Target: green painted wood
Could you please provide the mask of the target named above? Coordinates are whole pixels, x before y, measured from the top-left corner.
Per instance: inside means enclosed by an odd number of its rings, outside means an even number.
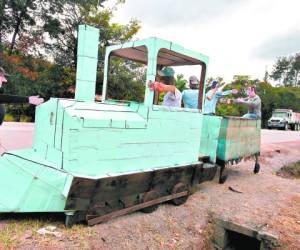
[[[203,124],[201,134],[200,154],[210,156],[210,160],[214,162],[218,159],[227,162],[227,161],[239,159],[243,157],[251,156],[260,152],[260,128],[261,124],[260,120],[253,120],[236,117],[203,116]]]
[[[104,100],[101,104],[94,102],[96,71],[99,33],[97,29],[86,26],[80,26],[79,31],[78,58],[78,66],[76,80],[76,100],[52,98],[36,108],[36,119],[33,145],[31,149],[18,150],[10,154],[6,154],[0,157],[0,212],[57,212],[68,211],[65,207],[67,198],[69,198],[70,186],[74,179],[79,180],[85,180],[89,183],[100,182],[112,176],[121,176],[135,173],[158,172],[164,169],[182,166],[189,166],[199,163],[198,158],[200,154],[209,155],[212,162],[216,162],[217,158],[226,160],[247,155],[259,150],[260,122],[213,116],[203,116],[199,110],[158,106],[152,104],[153,93],[146,88],[145,99],[143,103]],[[191,51],[170,42],[156,38],[151,38],[144,40],[108,47],[105,59],[103,92],[106,93],[108,63],[109,55],[116,50],[130,48],[134,46],[144,46],[147,50],[147,81],[154,80],[156,72],[157,56],[160,49],[168,49],[208,64],[208,57],[196,52]],[[201,180],[211,179],[215,173],[210,166],[203,169]],[[76,201],[76,207],[86,207],[89,200],[82,196]],[[79,189],[79,192],[90,192],[95,187],[86,185],[92,189]],[[84,187],[83,183],[79,183],[78,187]],[[155,183],[161,181],[158,176]],[[126,199],[132,200],[131,194]]]
[[[75,99],[83,101],[94,101],[95,96],[96,78],[97,73],[98,51],[99,29],[86,25],[79,25],[78,38],[77,62],[76,85]]]
[[[51,163],[40,159],[33,150],[18,151],[17,156],[8,154],[4,154],[0,159],[1,180],[0,185],[0,212],[19,212],[48,211],[50,212],[63,211],[67,196],[63,191],[65,187],[70,187],[72,177],[73,176],[63,171],[57,171],[55,168],[51,167]]]

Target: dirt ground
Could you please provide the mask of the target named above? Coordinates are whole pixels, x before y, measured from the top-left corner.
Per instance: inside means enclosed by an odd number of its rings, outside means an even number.
[[[271,144],[263,144],[261,152],[261,171],[258,175],[253,174],[254,161],[250,160],[227,168],[229,178],[224,185],[217,184],[217,178],[213,181],[199,185],[199,190],[190,197],[186,203],[178,207],[170,204],[163,204],[155,212],[148,214],[138,212],[125,216],[117,218],[109,222],[91,227],[84,225],[77,225],[70,229],[65,229],[62,220],[57,217],[51,220],[44,216],[38,219],[34,219],[6,217],[0,221],[0,249],[210,249],[211,245],[212,227],[211,221],[213,217],[221,218],[266,232],[278,237],[280,245],[279,249],[300,249],[300,179],[288,179],[276,175],[276,171],[286,164],[300,160],[300,141],[294,142]],[[57,227],[55,231],[60,232],[59,236],[49,235],[43,236],[38,234],[37,230],[48,225],[53,225]],[[231,192],[230,187],[243,193]]]

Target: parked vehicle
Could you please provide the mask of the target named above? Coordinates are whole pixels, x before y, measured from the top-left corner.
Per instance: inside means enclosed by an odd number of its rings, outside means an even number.
[[[290,128],[291,130],[298,131],[300,130],[300,113],[293,112],[291,109],[276,109],[272,112],[272,116],[268,121],[268,125],[267,123],[268,129],[276,128],[279,129],[287,130]]]

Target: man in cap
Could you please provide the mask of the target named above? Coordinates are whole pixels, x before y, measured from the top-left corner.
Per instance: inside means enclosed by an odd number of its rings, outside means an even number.
[[[189,108],[196,109],[198,108],[198,104],[199,88],[199,81],[196,76],[192,75],[194,76],[190,76],[189,81],[189,89],[183,91],[182,94],[182,98],[184,105],[185,108]]]
[[[39,98],[39,96],[29,96],[29,97],[13,95],[0,94],[0,125],[1,125],[4,119],[5,112],[4,103],[29,103],[34,105],[38,105],[44,102],[44,100],[43,98]],[[2,88],[3,83],[7,83],[6,75],[7,76],[9,76],[1,66],[0,69],[0,88]]]
[[[148,85],[150,89],[154,91],[158,91],[160,93],[164,92],[165,94],[162,105],[164,106],[175,107],[181,107],[181,103],[182,95],[180,91],[175,87],[175,82],[174,75],[175,73],[173,69],[169,67],[164,67],[162,70],[158,71],[158,74],[160,82],[159,81],[151,82]]]
[[[203,114],[211,115],[215,115],[216,106],[220,98],[227,95],[232,94],[236,94],[239,92],[235,89],[229,90],[222,92],[223,88],[228,85],[228,83],[223,85],[224,86],[219,87],[219,83],[218,82],[214,80],[211,85],[211,90],[208,91],[205,96],[205,102],[203,112]]]

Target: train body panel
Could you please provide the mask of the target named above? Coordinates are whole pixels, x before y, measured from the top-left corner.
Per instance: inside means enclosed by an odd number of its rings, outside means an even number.
[[[73,100],[61,100],[51,99],[52,107],[47,103],[38,108],[37,115],[41,114],[42,121],[38,119],[36,130],[38,134],[34,139],[33,149],[40,154],[44,155],[47,160],[57,165],[60,169],[82,175],[95,176],[128,172],[133,171],[192,163],[198,161],[200,140],[200,134],[202,122],[202,113],[191,110],[168,108],[160,106],[146,107],[142,104],[130,103],[124,107],[116,104],[77,102]],[[50,135],[41,131],[53,131]],[[60,122],[55,125],[55,120]],[[63,117],[62,119],[55,117]]]
[[[28,149],[5,153],[0,159],[1,178],[0,187],[0,212],[4,213],[27,212],[63,212],[70,185],[72,181],[72,175],[64,171],[58,169],[40,157],[32,149]]]
[[[200,152],[201,155],[209,155],[212,162],[220,161],[224,162],[237,161],[243,158],[251,157],[260,153],[260,142],[261,122],[260,120],[246,119],[237,117],[203,116],[203,123],[201,135]]]

